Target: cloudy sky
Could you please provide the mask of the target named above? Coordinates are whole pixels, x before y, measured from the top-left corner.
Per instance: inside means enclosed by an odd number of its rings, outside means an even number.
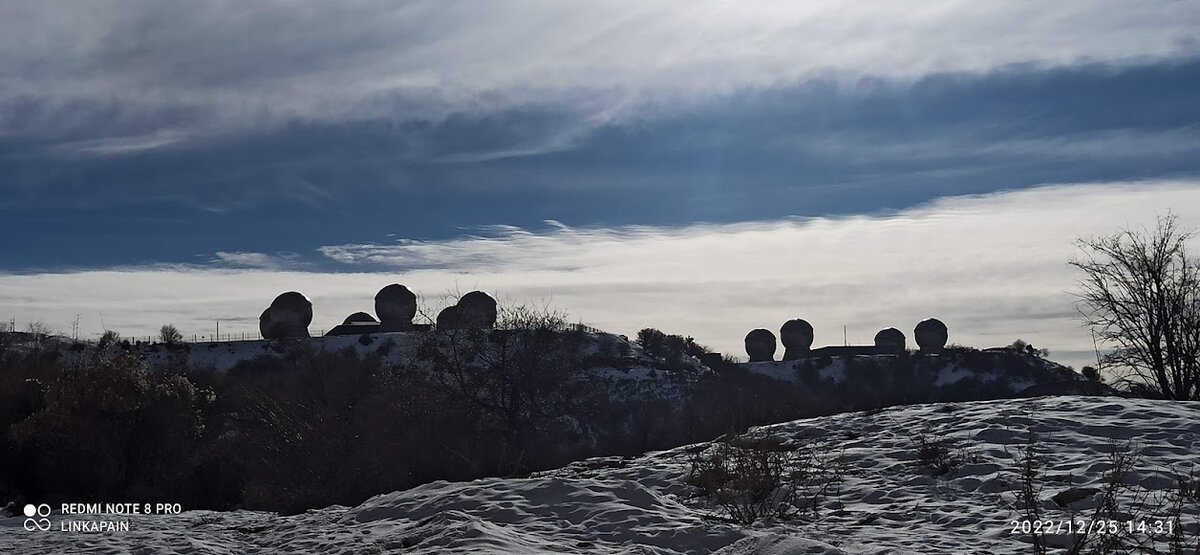
[[[987,346],[1024,338],[1077,365],[1089,357],[1091,338],[1071,317],[1073,276],[1066,264],[1076,237],[1146,224],[1170,208],[1193,226],[1200,220],[1200,1],[999,2],[954,0],[901,3],[790,2],[512,1],[499,2],[53,1],[0,0],[0,317],[68,330],[77,313],[85,336],[105,328],[142,336],[169,320],[189,333],[253,331],[259,311],[284,288],[305,291],[316,303],[315,332],[370,306],[375,289],[394,280],[412,285],[434,306],[448,290],[486,289],[515,302],[552,302],[577,319],[624,334],[653,325],[737,354],[745,331],[800,316],[815,323],[819,343],[840,343],[844,324],[852,342],[868,342],[878,328],[893,325],[907,331],[926,315],[946,319],[954,341]]]

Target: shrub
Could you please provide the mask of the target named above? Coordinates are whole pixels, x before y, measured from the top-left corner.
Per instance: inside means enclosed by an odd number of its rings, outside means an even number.
[[[102,351],[118,344],[121,339],[118,332],[111,330],[105,330],[97,342],[97,348]]]
[[[666,370],[678,370],[683,368],[683,357],[694,357],[698,359],[711,352],[709,348],[699,344],[690,336],[670,335],[653,328],[645,328],[638,332],[637,341],[647,355],[666,363]]]
[[[1084,366],[1081,370],[1081,374],[1090,381],[1098,383],[1103,383],[1104,379],[1096,368],[1091,366]]]
[[[721,517],[740,524],[751,524],[761,518],[785,519],[807,515],[817,516],[824,500],[840,483],[842,472],[840,458],[831,457],[822,444],[791,445],[776,437],[756,437],[741,435],[718,440],[711,447],[692,453],[687,480],[696,490],[697,494],[716,506]]]
[[[647,354],[652,356],[664,350],[666,334],[659,330],[652,328],[645,328],[640,330],[637,335],[637,342]]]
[[[159,499],[170,497],[183,474],[203,426],[200,413],[203,397],[186,378],[179,376],[151,376],[139,359],[126,355],[111,357],[96,357],[60,374],[46,387],[45,400],[40,410],[10,428],[10,435],[18,452],[27,495],[61,493],[84,499],[114,498]]]
[[[170,345],[178,344],[183,342],[183,337],[180,331],[173,324],[164,324],[160,329],[159,337],[161,342]]]
[[[210,436],[209,456],[202,462],[202,474],[218,482],[231,475],[241,480],[240,502],[244,507],[292,513],[315,507],[356,503],[375,493],[411,486],[410,460],[418,449],[417,444],[405,442],[404,427],[424,425],[409,409],[425,409],[418,389],[406,390],[396,370],[383,367],[375,357],[359,357],[351,348],[338,352],[313,352],[290,363],[269,358],[234,369],[217,385],[218,400],[210,417],[216,428]]]
[[[594,413],[595,398],[600,392],[591,384],[582,379],[584,332],[567,325],[565,320],[555,313],[519,308],[503,310],[503,326],[494,330],[447,330],[428,334],[416,352],[419,363],[428,370],[431,382],[441,387],[443,393],[470,405],[477,414],[480,431],[500,438],[508,448],[514,449],[507,469],[497,469],[502,473],[522,473],[529,465],[528,457],[536,439],[539,447],[555,451],[559,449],[548,436],[569,431],[574,425],[563,419],[577,419]]]
[[[944,476],[951,473],[966,462],[973,462],[977,457],[968,449],[958,445],[952,440],[948,438],[931,439],[930,435],[924,432],[919,432],[909,438],[914,447],[917,465],[928,471],[935,477]]]
[[[1036,348],[1031,344],[1021,339],[1017,339],[1007,347],[1016,352],[1039,358],[1044,358],[1049,356],[1049,350]]]

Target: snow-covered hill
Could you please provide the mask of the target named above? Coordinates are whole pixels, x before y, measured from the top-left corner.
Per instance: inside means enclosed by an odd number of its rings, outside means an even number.
[[[688,485],[689,460],[708,445],[683,447],[635,458],[597,458],[520,479],[493,478],[460,483],[437,482],[372,498],[356,507],[332,507],[286,518],[262,512],[189,512],[176,516],[107,517],[129,522],[129,532],[77,533],[58,531],[63,518],[55,511],[52,530],[26,532],[22,516],[0,519],[0,553],[105,553],[232,554],[255,553],[556,553],[782,555],[836,553],[1032,553],[1028,534],[1014,533],[1012,521],[1019,519],[1020,460],[1031,431],[1040,460],[1037,497],[1042,519],[1090,518],[1105,490],[1111,445],[1125,446],[1138,457],[1124,481],[1131,486],[1116,499],[1119,512],[1140,518],[1160,517],[1166,510],[1165,496],[1200,458],[1200,404],[1097,397],[1047,397],[1029,399],[919,405],[801,420],[754,429],[752,435],[773,436],[789,442],[823,441],[840,451],[844,476],[840,488],[830,493],[816,521],[759,521],[747,527],[711,518],[718,512]],[[951,471],[939,476],[920,465],[915,437],[948,439],[964,457]],[[1200,511],[1194,498],[1181,506],[1188,533],[1194,533]]]
[[[378,356],[384,364],[408,364],[413,361],[416,349],[435,332],[413,331],[289,339],[199,343],[165,344],[140,344],[132,347],[133,352],[145,360],[152,369],[167,371],[206,369],[225,372],[240,364],[264,357],[290,359],[318,352],[334,353],[349,350],[361,357]],[[633,379],[644,379],[656,365],[655,360],[644,353],[640,346],[625,337],[609,333],[585,331],[580,333],[582,339],[581,356],[593,355],[602,350],[612,350],[621,361],[620,367],[610,367],[612,374]],[[710,372],[693,357],[685,357],[681,362],[685,373],[694,374]],[[596,368],[603,372],[606,368]]]
[[[1108,388],[1088,381],[1074,370],[1049,360],[1009,349],[998,348],[982,350],[957,348],[930,355],[916,353],[821,357],[814,357],[791,361],[760,362],[738,365],[745,371],[804,386],[813,390],[825,392],[847,400],[862,397],[865,402],[854,408],[870,408],[871,404],[886,405],[901,403],[978,400],[1006,397],[1030,397],[1048,394],[1108,394]]]

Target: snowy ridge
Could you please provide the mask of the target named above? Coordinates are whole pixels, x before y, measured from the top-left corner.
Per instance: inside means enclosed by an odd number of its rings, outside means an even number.
[[[491,478],[459,483],[436,482],[370,499],[355,508],[332,507],[286,518],[262,512],[189,512],[179,516],[132,516],[130,532],[117,534],[28,533],[21,529],[21,517],[0,519],[0,552],[95,553],[123,552],[179,554],[306,553],[540,553],[782,555],[856,553],[1025,553],[1031,550],[1027,537],[1011,534],[1011,521],[1020,515],[1013,505],[1019,452],[1032,430],[1046,461],[1040,496],[1043,518],[1063,519],[1087,513],[1095,498],[1087,497],[1065,509],[1050,498],[1070,488],[1102,488],[1110,443],[1133,440],[1141,458],[1129,482],[1154,493],[1171,488],[1171,471],[1187,471],[1200,453],[1200,404],[1098,397],[1046,397],[1033,399],[918,405],[808,419],[754,429],[752,433],[803,441],[819,438],[836,441],[843,453],[844,481],[816,522],[759,522],[745,528],[708,518],[714,511],[687,486],[688,454],[700,447],[683,447],[635,458],[599,457],[520,479]],[[916,432],[955,440],[975,456],[946,476],[935,477],[918,466],[911,436]],[[1193,522],[1200,514],[1194,502],[1185,510],[1184,523]]]
[[[790,361],[745,363],[738,366],[749,373],[799,385],[811,390],[850,400],[864,393],[883,394],[886,405],[925,402],[974,400],[1014,397],[1029,397],[1050,394],[1111,394],[1107,387],[1087,381],[1081,374],[1052,361],[1006,349],[975,350],[965,348],[932,355],[918,353],[813,357]],[[849,404],[848,409],[865,409],[871,406]]]
[[[132,348],[134,353],[144,359],[151,368],[162,370],[211,369],[221,372],[228,371],[239,363],[262,357],[286,358],[290,355],[312,352],[338,352],[349,349],[361,357],[379,356],[384,363],[399,364],[411,362],[416,348],[434,331],[412,331],[289,339],[196,343],[184,343],[173,346],[162,344],[137,345]],[[654,366],[654,360],[645,354],[640,347],[623,336],[602,332],[581,332],[585,340],[581,355],[595,354],[603,343],[623,348],[628,351],[626,368],[609,369],[614,376],[644,379]],[[690,372],[707,372],[706,368],[689,356],[684,362]],[[642,372],[629,372],[638,369]]]

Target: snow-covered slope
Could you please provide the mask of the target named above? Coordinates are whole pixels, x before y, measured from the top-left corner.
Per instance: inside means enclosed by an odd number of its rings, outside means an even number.
[[[1083,488],[1104,489],[1110,444],[1132,440],[1140,459],[1126,481],[1135,488],[1118,501],[1122,511],[1160,513],[1164,506],[1153,496],[1174,486],[1173,472],[1187,472],[1200,456],[1200,403],[1131,400],[1108,397],[1048,397],[1029,399],[910,406],[802,420],[755,429],[752,433],[803,442],[818,440],[836,445],[842,454],[844,480],[816,522],[758,522],[748,528],[711,519],[715,509],[694,495],[686,480],[690,457],[704,446],[685,447],[634,458],[591,459],[522,479],[485,479],[462,483],[437,482],[372,498],[355,508],[333,507],[287,518],[260,512],[188,512],[178,516],[131,516],[129,532],[91,533],[58,532],[58,513],[51,532],[25,532],[22,517],[0,519],[0,553],[167,553],[184,554],[299,553],[558,553],[779,555],[837,553],[1031,553],[1027,535],[1012,534],[1021,450],[1032,430],[1042,460],[1039,497],[1042,517],[1056,521],[1090,516],[1099,494]],[[938,478],[918,464],[914,436],[952,439],[967,457],[956,469]],[[1072,488],[1085,495],[1065,509],[1051,498]],[[1183,521],[1193,528],[1200,511],[1194,501],[1185,506]]]
[[[870,373],[907,371],[906,379],[914,372],[924,370],[933,387],[943,388],[956,385],[966,381],[1003,383],[1008,390],[1018,392],[1030,387],[1048,382],[1085,381],[1084,377],[1068,368],[1052,361],[1010,350],[994,349],[980,351],[971,349],[932,355],[907,354],[903,355],[868,355],[808,358],[795,361],[757,362],[740,365],[748,371],[786,381],[801,383],[823,382],[834,386],[854,381],[865,376],[875,379]]]
[[[156,344],[139,344],[132,347],[134,353],[145,360],[151,368],[166,371],[177,371],[195,369],[210,369],[223,373],[243,362],[248,362],[260,357],[287,358],[318,352],[340,352],[348,349],[360,356],[379,356],[384,363],[397,364],[411,363],[416,349],[435,332],[423,331],[411,331],[354,335],[316,337],[300,339],[258,340],[247,341],[184,343],[176,345]],[[645,376],[655,365],[653,359],[645,354],[640,347],[623,336],[602,332],[581,332],[584,339],[580,355],[587,356],[605,348],[626,352],[622,369],[612,368],[609,374],[636,379]],[[682,362],[689,373],[708,372],[695,358],[685,357]]]

